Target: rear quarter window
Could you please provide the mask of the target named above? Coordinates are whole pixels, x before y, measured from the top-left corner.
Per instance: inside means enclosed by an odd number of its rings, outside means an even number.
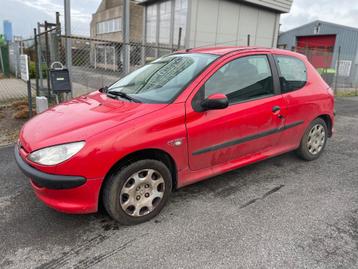
[[[280,78],[281,92],[286,93],[294,91],[300,89],[306,85],[307,79],[307,70],[304,62],[294,57],[288,56],[280,56],[278,54],[275,58],[279,71]]]

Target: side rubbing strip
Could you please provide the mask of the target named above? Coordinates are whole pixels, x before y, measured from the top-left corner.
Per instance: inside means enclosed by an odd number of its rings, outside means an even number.
[[[198,155],[209,152],[218,150],[224,148],[229,147],[247,142],[253,140],[261,138],[270,135],[281,132],[286,130],[297,126],[303,124],[304,121],[296,121],[298,122],[291,123],[287,125],[286,125],[282,128],[277,128],[269,130],[263,132],[248,136],[238,139],[215,145],[193,152],[192,155]]]

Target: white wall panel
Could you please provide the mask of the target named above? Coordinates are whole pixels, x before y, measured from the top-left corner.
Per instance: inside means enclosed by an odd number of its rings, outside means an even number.
[[[270,47],[274,44],[277,37],[278,20],[277,19],[278,13],[263,9],[259,7],[251,6],[233,1],[225,0],[191,0],[190,20],[188,42],[189,47],[228,45],[247,45],[248,34],[250,37],[250,45]]]
[[[247,45],[247,40],[249,34],[250,36],[250,45],[256,45],[256,33],[258,25],[256,24],[258,23],[259,9],[254,7],[249,6],[241,5],[241,9],[239,22],[238,35],[238,44],[241,45]]]
[[[210,44],[216,44],[217,24],[218,20],[219,2],[218,0],[197,0],[199,4],[197,12],[197,23],[196,27],[195,46],[202,46]]]
[[[259,13],[258,20],[258,24],[256,36],[256,44],[261,46],[270,47],[272,46],[272,41],[275,30],[276,18],[276,14],[273,13],[268,11],[262,10]]]
[[[233,2],[220,1],[219,14],[217,34],[216,42],[219,44],[228,45],[237,45],[237,32],[240,14],[240,7],[237,3]]]

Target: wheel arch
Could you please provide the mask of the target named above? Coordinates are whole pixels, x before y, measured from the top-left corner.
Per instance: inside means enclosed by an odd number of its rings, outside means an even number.
[[[328,132],[328,136],[331,137],[332,137],[333,133],[332,126],[333,128],[333,121],[330,115],[326,114],[322,114],[324,115],[321,115],[317,118],[320,118],[324,120],[327,126]]]
[[[105,183],[111,175],[117,171],[122,167],[138,160],[151,159],[157,160],[163,162],[167,166],[171,173],[172,177],[173,185],[174,190],[177,186],[177,166],[173,158],[170,154],[163,150],[154,148],[150,148],[148,149],[144,149],[133,152],[123,157],[116,162],[110,169],[107,173],[102,183],[100,191],[98,202],[100,207],[102,203],[102,193]]]

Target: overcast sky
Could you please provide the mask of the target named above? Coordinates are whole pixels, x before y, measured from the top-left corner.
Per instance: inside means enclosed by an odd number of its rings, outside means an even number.
[[[358,28],[358,0],[294,0],[292,8],[289,14],[282,15],[281,22],[281,30],[284,31],[294,28],[306,23],[319,19],[325,21],[336,23]]]
[[[12,21],[14,35],[20,35],[26,38],[33,35],[33,28],[37,26],[37,22],[43,22],[46,20],[49,22],[55,22],[55,15],[56,11],[59,11],[61,15],[61,21],[64,22],[63,13],[63,0],[0,0],[0,33],[3,33],[3,25],[2,21],[5,19]],[[74,33],[85,35],[89,33],[89,24],[91,19],[91,15],[95,12],[101,0],[71,0],[72,24],[72,29]]]
[[[318,19],[346,25],[354,27],[358,27],[358,0],[294,0],[294,4],[290,13],[282,16],[281,25],[281,30],[287,30]],[[0,0],[0,33],[2,33],[2,22],[5,18],[13,22],[14,35],[21,35],[26,38],[32,35],[33,29],[36,25],[38,21],[44,21],[55,22],[55,12],[58,11],[63,15],[63,5],[63,0]],[[95,12],[101,0],[72,0],[72,32],[78,34],[85,35],[89,33],[89,23],[91,19],[91,14]],[[63,16],[60,18],[63,22]]]

